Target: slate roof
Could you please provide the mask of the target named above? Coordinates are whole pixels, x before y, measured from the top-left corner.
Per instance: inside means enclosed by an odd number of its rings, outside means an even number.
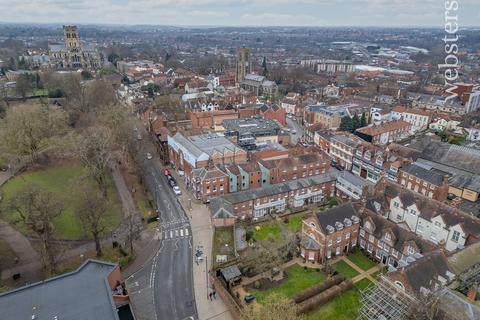
[[[352,216],[358,216],[357,212],[351,202],[346,204],[342,205],[323,212],[319,211],[316,213],[316,217],[320,225],[322,231],[326,231],[327,226],[331,226],[334,227],[336,222],[343,222],[345,218],[351,219]]]
[[[434,171],[426,169],[426,167],[419,164],[412,163],[401,168],[401,171],[403,171],[409,174],[421,179],[429,182],[437,186],[441,186],[443,184],[443,180],[446,173],[442,173],[438,171]]]
[[[220,271],[222,275],[227,282],[231,280],[233,280],[241,276],[242,275],[237,265],[233,265],[222,269],[220,269]]]
[[[432,288],[433,282],[438,280],[438,275],[448,280],[449,278],[446,274],[449,269],[446,256],[440,251],[434,251],[424,255],[423,257],[412,263],[404,267],[400,268],[397,272],[403,275],[404,279],[408,282],[409,286],[417,293],[419,293],[421,288]]]
[[[36,319],[53,319],[86,320],[100,319],[105,320],[118,320],[119,318],[107,278],[117,265],[111,263],[93,260],[87,260],[75,271],[13,290],[0,295],[0,319],[5,320],[32,319],[34,314]]]

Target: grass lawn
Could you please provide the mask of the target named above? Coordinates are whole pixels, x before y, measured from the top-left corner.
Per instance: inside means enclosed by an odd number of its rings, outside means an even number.
[[[344,261],[342,260],[340,260],[331,266],[339,273],[343,275],[348,278],[352,278],[359,274],[357,271],[350,266]]]
[[[371,260],[366,256],[359,250],[356,250],[356,251],[350,254],[347,258],[360,268],[365,271],[368,270],[373,267],[377,264]]]
[[[0,239],[0,271],[13,267],[15,264],[15,258],[16,256],[14,252],[6,241],[2,239]]]
[[[4,197],[0,206],[3,212],[3,217],[22,233],[29,234],[30,231],[24,226],[16,212],[5,210],[8,204],[9,199],[20,189],[26,185],[34,183],[38,185],[44,189],[54,193],[62,200],[65,206],[64,212],[54,221],[55,231],[55,236],[59,239],[81,239],[85,238],[85,234],[82,225],[75,213],[79,203],[78,195],[80,191],[80,179],[87,179],[87,183],[94,188],[98,188],[93,180],[85,178],[82,167],[78,164],[67,164],[59,166],[37,171],[25,173],[12,179],[3,186],[2,191]],[[122,210],[121,203],[111,177],[108,177],[108,194],[110,206],[106,214],[107,228],[107,233],[115,229],[121,221],[122,215]]]
[[[306,271],[302,266],[295,265],[285,270],[288,276],[287,279],[283,280],[278,286],[264,290],[250,289],[249,288],[249,292],[253,294],[256,298],[259,303],[261,303],[270,295],[275,292],[289,298],[297,293],[318,283],[322,282],[326,279],[326,275],[323,273],[311,268],[307,268]]]
[[[234,232],[233,227],[221,227],[219,228],[215,228],[214,236],[213,251],[213,261],[216,261],[216,255],[227,255],[228,260],[235,258],[234,245]]]
[[[286,227],[289,231],[296,232],[294,233],[301,231],[302,221],[306,215],[304,212],[296,214],[290,216],[284,217],[282,221],[276,220],[274,220],[256,225],[261,228],[258,230],[253,226],[253,236],[256,240],[275,239],[279,237],[281,233],[281,229],[282,225]],[[284,219],[288,219],[287,223],[283,222]]]
[[[360,307],[360,291],[372,283],[369,280],[365,278],[354,284],[353,288],[341,294],[323,306],[306,314],[305,320],[348,320],[355,319],[358,315],[358,311]]]

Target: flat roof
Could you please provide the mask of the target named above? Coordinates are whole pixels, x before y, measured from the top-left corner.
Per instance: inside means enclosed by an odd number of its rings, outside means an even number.
[[[0,295],[1,320],[8,320],[35,319],[41,320],[45,319],[50,320],[58,319],[79,320],[120,320],[107,278],[118,265],[89,259],[85,262],[75,271],[13,290]]]

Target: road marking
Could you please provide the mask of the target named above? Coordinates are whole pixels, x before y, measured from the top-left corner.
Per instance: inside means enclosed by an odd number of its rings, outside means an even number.
[[[178,237],[179,233],[179,231],[177,230],[175,230],[175,236]]]
[[[187,228],[185,230],[185,235],[188,236],[189,234],[189,232]]]
[[[173,238],[173,231],[171,229],[170,234],[170,238]]]

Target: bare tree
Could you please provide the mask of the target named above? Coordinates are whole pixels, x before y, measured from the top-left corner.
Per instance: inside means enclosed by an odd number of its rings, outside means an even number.
[[[16,93],[22,97],[24,100],[26,97],[26,95],[32,91],[32,82],[30,76],[27,74],[22,74],[17,78],[15,87]]]
[[[104,198],[94,189],[87,185],[83,185],[82,192],[80,196],[80,204],[76,213],[83,225],[85,231],[91,234],[95,242],[96,256],[99,257],[102,255],[101,244],[101,237],[107,228],[105,216],[108,206],[108,201]]]
[[[108,165],[112,158],[112,138],[110,130],[104,127],[96,126],[87,129],[84,134],[76,137],[73,142],[73,148],[74,152],[86,170],[88,175],[93,178],[98,185],[104,198],[107,199],[107,171]]]
[[[2,142],[0,145],[0,149],[3,153],[18,157],[27,156],[34,162],[38,157],[40,151],[50,146],[54,145],[55,139],[65,133],[66,129],[66,120],[65,113],[57,109],[26,105],[22,105],[14,108],[8,108],[4,119],[0,119],[0,138]]]
[[[130,254],[133,255],[134,253],[134,248],[133,244],[135,239],[139,237],[140,233],[143,229],[143,225],[138,215],[131,214],[125,219],[124,223],[126,228],[126,241],[128,242],[130,250]]]
[[[254,306],[250,306],[245,309],[241,316],[241,320],[300,320],[304,319],[302,315],[297,315],[298,306],[292,300],[285,297],[276,293],[270,295],[263,304],[258,304]]]
[[[63,203],[61,203],[56,195],[43,189],[36,185],[29,185],[16,192],[9,202],[9,207],[19,214],[21,220],[25,225],[28,228],[38,235],[42,244],[42,254],[44,267],[51,272],[55,272],[57,267],[56,252],[53,245],[54,233],[54,227],[53,223],[54,219],[60,216],[64,209]]]

